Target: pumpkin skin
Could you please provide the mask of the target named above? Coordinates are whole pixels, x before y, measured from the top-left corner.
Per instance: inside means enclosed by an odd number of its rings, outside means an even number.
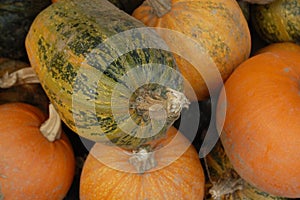
[[[300,47],[295,44],[289,43],[283,43],[281,44],[275,44],[271,47],[267,47],[258,54],[241,64],[234,72],[226,82],[223,92],[226,91],[227,101],[227,105],[224,105],[224,99],[220,98],[218,104],[219,107],[224,106],[228,107],[226,113],[217,112],[217,120],[225,117],[224,127],[218,127],[219,131],[222,131],[221,140],[227,155],[234,168],[241,177],[254,186],[272,195],[294,198],[300,198],[300,155],[298,150],[300,143],[300,124],[298,123],[300,119],[299,100]],[[290,48],[292,44],[294,47]]]
[[[0,149],[1,153],[0,162],[0,178],[1,192],[5,199],[34,199],[38,200],[43,199],[63,199],[70,187],[74,176],[75,161],[72,147],[66,135],[62,133],[61,138],[50,143],[41,133],[39,128],[46,118],[46,115],[40,110],[32,105],[21,103],[8,103],[0,105],[0,118],[1,122],[0,133]]]
[[[300,0],[277,0],[267,5],[251,5],[251,18],[252,24],[254,28],[262,39],[268,43],[287,42],[293,42],[300,43]]]
[[[149,136],[152,127],[149,119],[138,111],[137,107],[139,94],[133,94],[128,101],[126,94],[136,92],[139,87],[146,93],[155,93],[153,98],[160,98],[165,102],[164,106],[169,106],[169,91],[168,87],[177,92],[183,91],[183,83],[181,75],[177,70],[177,66],[172,53],[156,47],[166,46],[163,41],[154,31],[148,30],[143,24],[109,2],[102,0],[85,1],[79,0],[72,1],[64,0],[53,4],[39,14],[33,23],[26,38],[26,47],[30,62],[37,74],[45,91],[51,102],[57,109],[61,118],[71,130],[86,138],[97,142],[112,143],[128,149],[135,149],[147,142],[163,136],[168,128],[179,116],[167,116],[166,122],[157,134]],[[113,93],[115,97],[115,106],[120,108],[116,110],[125,129],[132,129],[125,120],[133,120],[133,129],[127,132],[120,128],[120,124],[112,110]],[[120,37],[115,40],[110,38],[135,30],[134,35]],[[146,127],[140,132],[134,125]],[[128,116],[128,103],[134,107],[129,110],[130,116]],[[118,56],[120,49],[127,52]],[[114,44],[106,45],[107,40]],[[134,49],[129,52],[128,48]],[[127,105],[118,106],[122,103]],[[154,63],[153,67],[149,65]],[[117,90],[119,85],[121,89]],[[152,103],[147,106],[151,107]]]
[[[13,59],[19,59],[24,61],[28,61],[27,56],[24,43],[25,43],[25,38],[31,24],[37,14],[42,10],[51,4],[51,0],[1,0],[0,5],[1,10],[0,15],[0,57],[5,57]]]
[[[193,88],[192,92],[186,87],[185,89],[186,95],[191,101],[207,99],[209,94],[206,84],[201,74],[206,74],[213,66],[206,66],[206,62],[210,63],[212,59],[220,73],[223,80],[226,80],[233,70],[236,67],[242,62],[249,57],[251,46],[251,40],[247,22],[237,2],[234,0],[225,1],[221,0],[214,1],[208,0],[192,0],[172,0],[170,5],[167,0],[157,0],[151,2],[157,2],[157,9],[164,9],[160,6],[166,3],[166,7],[171,6],[169,11],[165,10],[166,13],[159,17],[154,11],[153,7],[149,5],[150,1],[146,1],[134,11],[132,15],[150,27],[165,28],[169,30],[176,31],[183,34],[199,44],[199,46],[191,47],[184,38],[181,42],[180,38],[168,38],[170,34],[163,32],[160,33],[161,37],[165,39],[168,45],[174,45],[176,48],[181,49],[188,55],[193,55],[203,56],[201,63],[195,63],[200,66],[193,65],[186,60],[186,58],[175,55],[176,61],[181,72],[186,80],[186,85],[190,84]],[[222,84],[217,81],[214,76],[206,77],[208,81],[213,83],[215,89]],[[197,99],[192,97],[190,93],[196,93]],[[202,70],[200,75],[197,69]]]
[[[157,166],[149,171],[147,171],[142,174],[137,173],[133,167],[128,161],[130,156],[118,148],[96,143],[85,161],[80,181],[80,199],[84,200],[89,199],[140,199],[153,199],[157,200],[166,199],[203,199],[204,195],[204,174],[197,152],[187,139],[180,133],[176,134],[177,130],[172,126],[168,131],[167,136],[160,140],[160,145],[165,147],[155,152],[154,156],[157,162]],[[175,134],[177,135],[170,145],[165,146],[171,141]]]

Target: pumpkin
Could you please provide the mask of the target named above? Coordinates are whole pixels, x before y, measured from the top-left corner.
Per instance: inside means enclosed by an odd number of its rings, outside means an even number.
[[[80,200],[91,199],[117,199],[121,200],[130,199],[154,199],[158,200],[163,199],[203,199],[204,195],[204,173],[196,150],[184,136],[173,127],[168,130],[166,137],[161,139],[157,145],[162,146],[154,151],[146,151],[144,148],[137,152],[126,152],[116,146],[110,146],[97,143],[93,146],[84,164],[80,180]]]
[[[224,127],[218,126],[218,130],[222,133],[220,137],[226,153],[234,168],[241,177],[257,188],[272,195],[293,198],[300,198],[300,156],[299,152],[300,138],[299,132],[300,130],[299,88],[300,58],[300,46],[290,43],[281,43],[265,49],[240,65],[233,73],[226,82],[222,93],[226,92],[227,102],[225,105],[224,95],[218,100],[217,119],[217,124],[220,119],[225,119]],[[218,109],[226,107],[226,112],[218,112]]]
[[[150,27],[155,27],[157,31],[170,47],[171,51],[173,51],[179,68],[185,79],[185,91],[186,95],[191,101],[207,99],[222,83],[232,73],[233,69],[243,61],[249,57],[251,46],[251,40],[247,22],[238,4],[235,0],[222,1],[224,0],[201,0],[197,1],[183,0],[154,0],[150,1],[146,1],[134,11],[132,15]],[[187,85],[192,85],[192,90],[189,89]]]
[[[48,119],[44,113],[38,108],[28,104],[15,102],[16,103],[8,103],[0,105],[0,118],[1,122],[0,131],[0,149],[1,153],[0,162],[0,179],[1,195],[6,199],[34,199],[38,200],[43,199],[63,199],[70,187],[74,176],[75,161],[72,147],[66,135],[62,131],[60,121],[52,105],[49,109],[50,115]]]
[[[204,158],[205,168],[208,175],[208,178],[206,182],[206,198],[204,199],[211,200],[209,199],[218,200],[241,200],[245,199],[250,200],[283,200],[288,198],[273,196],[258,189],[248,183],[239,176],[233,168],[225,152],[220,140],[218,140],[216,144],[210,153]]]
[[[22,61],[5,58],[0,58],[0,104],[11,102],[21,102],[30,104],[39,108],[46,113],[48,110],[48,106],[49,102],[48,98],[45,93],[40,84],[38,84],[38,80],[35,78],[36,76],[32,70],[32,69],[28,63]]]
[[[13,59],[19,59],[27,62],[27,56],[24,43],[25,43],[25,38],[31,24],[37,14],[46,7],[51,4],[51,0],[22,0],[24,1],[16,0],[1,0],[0,5],[1,12],[0,13],[0,57],[5,57]]]
[[[94,141],[117,145],[127,149],[135,149],[147,142],[163,136],[168,128],[179,116],[182,109],[188,106],[189,102],[182,92],[183,88],[182,77],[178,71],[173,55],[168,51],[168,47],[155,32],[147,28],[140,22],[116,7],[108,1],[100,0],[89,1],[85,0],[65,0],[56,2],[40,13],[34,21],[26,38],[26,47],[31,65],[37,74],[45,91],[51,102],[59,112],[61,118],[69,128],[81,136]]]
[[[265,41],[269,43],[284,42],[295,42],[300,43],[300,0],[277,0],[267,5],[251,5],[251,18],[252,24],[254,28],[258,33],[261,38]]]

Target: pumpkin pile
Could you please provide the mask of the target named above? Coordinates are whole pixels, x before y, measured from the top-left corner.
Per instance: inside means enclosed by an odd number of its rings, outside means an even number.
[[[16,0],[6,0],[0,3],[0,10],[6,11],[0,17],[0,56],[0,199],[59,199],[63,200],[130,199],[177,200],[226,199],[281,199],[300,198],[300,124],[300,111],[298,107],[300,98],[300,39],[300,0],[54,0],[50,1],[28,0],[20,2]],[[10,47],[6,44],[17,41]]]

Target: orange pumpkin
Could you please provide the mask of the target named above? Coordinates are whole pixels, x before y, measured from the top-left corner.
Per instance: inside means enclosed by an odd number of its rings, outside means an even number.
[[[0,195],[6,199],[17,199],[44,200],[63,199],[67,193],[71,185],[74,176],[75,164],[75,160],[72,147],[66,135],[60,131],[60,124],[52,123],[57,115],[51,115],[47,121],[43,123],[46,119],[45,114],[38,108],[28,104],[22,103],[9,103],[0,105],[0,150],[1,154],[0,159]],[[47,135],[48,139],[54,140],[59,134],[55,133],[61,133],[60,138],[52,142],[47,139],[43,134]]]
[[[273,44],[261,50],[260,53],[254,56],[243,63],[236,69],[226,82],[222,93],[226,92],[227,100],[226,106],[225,103],[224,95],[219,99],[218,108],[224,106],[228,107],[226,113],[217,112],[217,121],[225,117],[225,122],[223,127],[217,127],[222,132],[221,140],[225,150],[234,168],[242,178],[256,187],[270,194],[292,198],[300,198],[300,155],[299,151],[300,141],[300,94],[299,90],[300,74],[300,47],[292,43],[282,43],[280,44]]]
[[[197,153],[195,149],[186,138],[182,135],[173,127],[168,130],[166,138],[161,139],[156,147],[156,151],[147,153],[133,154],[125,151],[115,146],[110,146],[99,143],[94,145],[84,164],[80,180],[80,200],[105,199],[119,199],[117,200],[140,199],[158,200],[167,199],[185,199],[194,200],[203,199],[204,195],[204,173]],[[145,161],[142,165],[138,161]],[[143,159],[145,156],[147,159]]]
[[[221,85],[223,81],[229,77],[235,67],[249,57],[251,48],[251,41],[250,34],[247,22],[239,5],[235,0],[165,0],[147,0],[133,12],[132,16],[143,22],[147,26],[156,28],[157,31],[166,42],[175,56],[176,61],[181,72],[186,80],[185,83],[186,96],[191,100],[202,100],[209,97],[209,92],[213,91]],[[221,78],[216,77],[221,75]]]
[[[290,54],[288,53],[292,51],[297,52],[299,52],[300,47],[294,43],[292,42],[282,42],[278,43],[273,43],[266,46],[262,48],[257,50],[255,53],[255,55],[266,52],[279,53],[282,55],[285,54],[287,56]]]

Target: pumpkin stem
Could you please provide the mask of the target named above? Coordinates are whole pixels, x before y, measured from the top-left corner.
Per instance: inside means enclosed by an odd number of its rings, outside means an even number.
[[[149,151],[145,148],[141,148],[138,150],[133,152],[132,156],[129,159],[129,163],[133,165],[136,169],[139,174],[143,174],[144,172],[149,170],[153,168],[157,165],[157,163],[154,157],[154,152]]]
[[[55,140],[60,138],[62,130],[61,125],[61,120],[53,105],[51,104],[49,104],[49,118],[40,126],[40,130],[43,135],[51,142],[52,142]]]
[[[146,3],[151,7],[153,12],[154,12],[156,16],[161,17],[167,13],[171,10],[171,0],[145,0]]]
[[[209,192],[214,200],[218,200],[223,198],[221,197],[228,194],[233,194],[234,192],[238,190],[242,190],[244,185],[244,181],[240,176],[236,175],[236,173],[231,170],[227,173],[219,178],[217,182],[213,184],[212,188],[210,188]]]
[[[182,93],[178,91],[174,90],[170,88],[167,88],[167,94],[168,98],[167,105],[168,116],[170,116],[175,119],[177,119],[179,116],[182,110],[182,109],[186,108],[186,109],[188,108],[190,103],[186,96]]]
[[[0,76],[0,88],[8,88],[13,86],[31,83],[39,83],[39,80],[36,74],[33,69],[34,68],[28,67],[24,68],[23,68],[9,74],[7,71],[1,78]]]
[[[131,108],[136,110],[137,115],[141,116],[146,123],[151,118],[159,120],[167,119],[168,123],[174,121],[179,117],[181,112],[183,108],[188,108],[190,103],[184,94],[178,91],[168,88],[162,89],[164,88],[157,87],[153,90],[147,87],[147,88],[142,87],[135,92],[135,97],[137,98],[131,100]]]

